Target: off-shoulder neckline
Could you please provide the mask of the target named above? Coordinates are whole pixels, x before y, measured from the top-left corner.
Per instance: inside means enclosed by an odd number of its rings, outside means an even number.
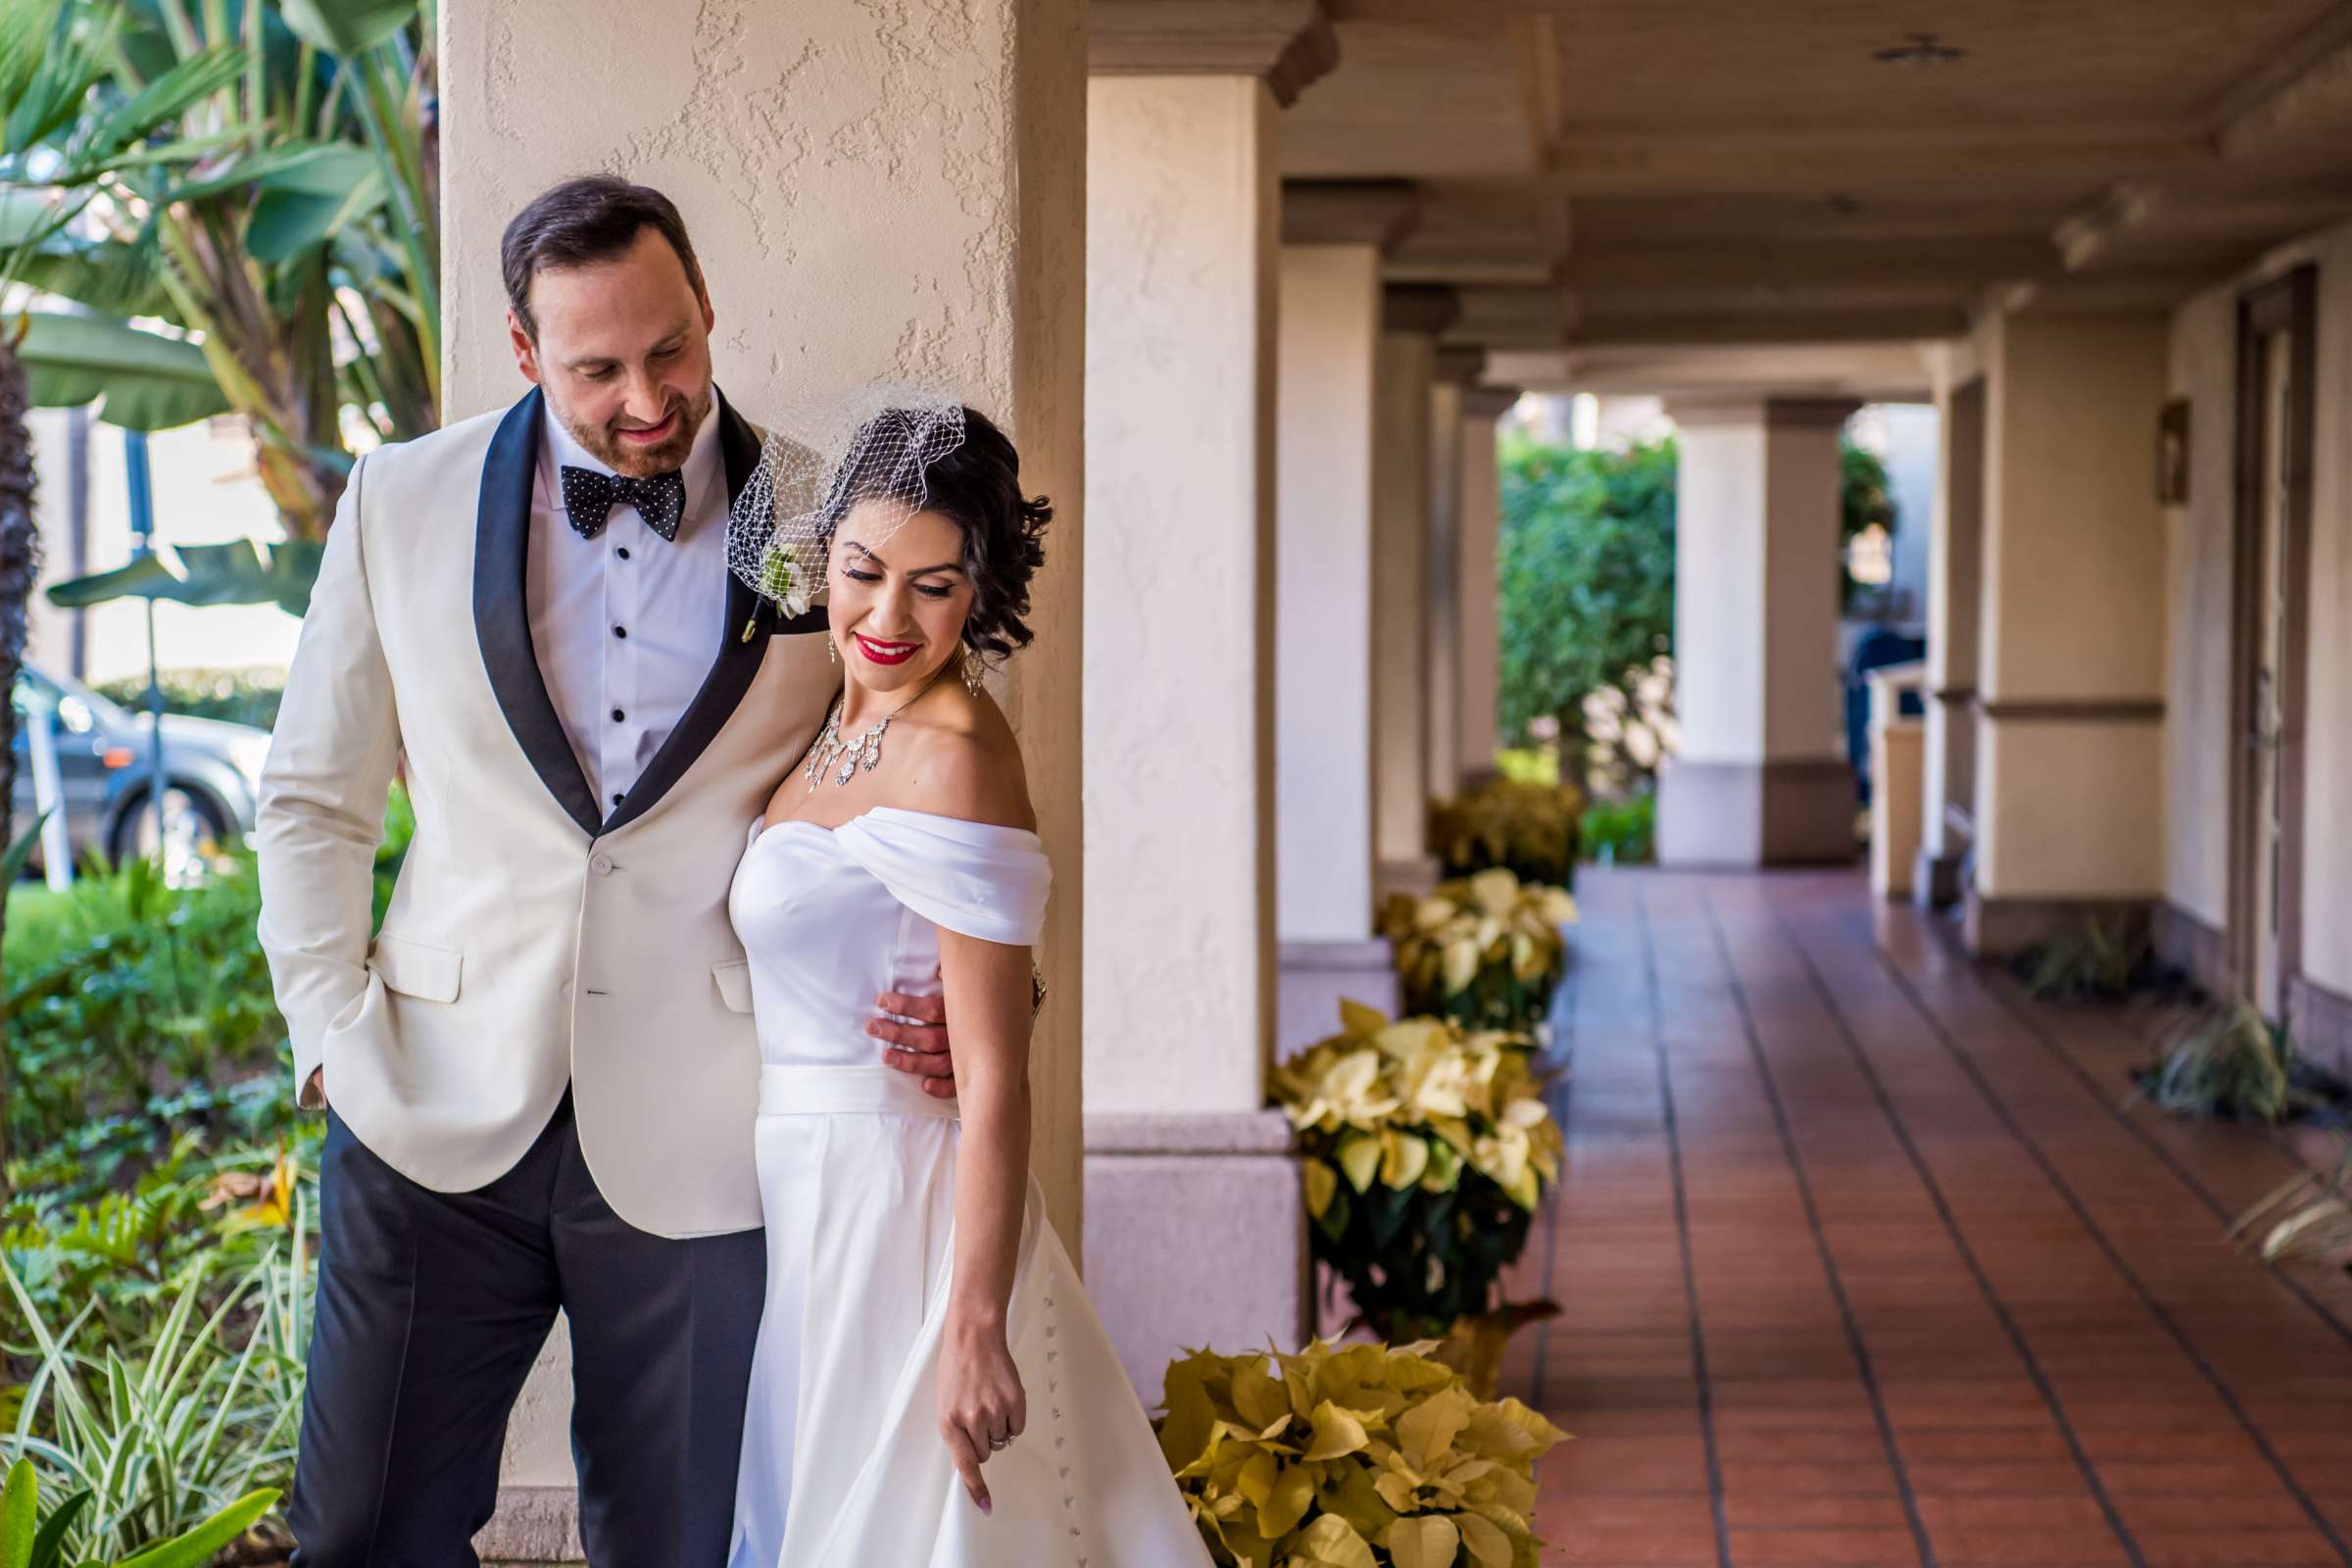
[[[755,819],[752,829],[751,845],[756,845],[771,834],[790,827],[806,827],[830,837],[874,817],[896,817],[917,822],[943,824],[955,829],[1015,838],[1033,847],[1042,848],[1042,840],[1031,830],[903,808],[879,806],[871,808],[833,827],[802,818],[787,818],[771,823],[766,820],[764,811]]]

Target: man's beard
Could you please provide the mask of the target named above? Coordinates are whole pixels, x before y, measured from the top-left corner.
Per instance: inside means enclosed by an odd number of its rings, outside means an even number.
[[[609,425],[582,425],[562,408],[556,410],[559,420],[584,451],[619,474],[637,479],[682,468],[701,425],[711,410],[714,396],[707,384],[696,403],[689,404],[682,396],[674,396],[664,415],[681,410],[685,411],[675,427],[655,446],[622,440]]]

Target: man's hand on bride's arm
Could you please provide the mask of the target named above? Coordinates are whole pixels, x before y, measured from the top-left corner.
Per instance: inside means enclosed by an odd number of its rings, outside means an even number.
[[[886,992],[877,997],[877,1005],[882,1012],[900,1017],[878,1016],[866,1024],[867,1034],[887,1044],[883,1058],[888,1065],[917,1077],[924,1092],[936,1098],[954,1098],[956,1093],[953,1057],[947,1032],[944,1001],[937,997],[917,997]],[[901,1022],[904,1017],[917,1022]]]

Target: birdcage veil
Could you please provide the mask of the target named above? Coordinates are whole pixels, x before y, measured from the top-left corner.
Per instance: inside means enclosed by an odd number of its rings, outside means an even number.
[[[805,612],[821,590],[833,532],[853,508],[859,511],[858,539],[872,549],[928,505],[928,468],[963,445],[964,408],[959,399],[902,386],[876,385],[823,407],[780,419],[770,428],[755,470],[730,507],[728,538],[730,567],[740,578],[792,616]]]

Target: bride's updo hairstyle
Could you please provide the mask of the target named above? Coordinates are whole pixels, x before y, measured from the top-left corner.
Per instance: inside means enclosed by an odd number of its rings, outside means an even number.
[[[1047,497],[1025,498],[1019,480],[1017,451],[988,416],[966,406],[962,410],[962,439],[949,451],[922,464],[922,510],[939,514],[956,525],[962,535],[961,567],[974,592],[961,638],[966,647],[988,658],[1002,659],[1034,640],[1025,618],[1030,610],[1030,582],[1045,559],[1040,540],[1053,513]],[[821,512],[826,545],[847,513],[863,499],[894,499],[902,493],[885,468],[871,484],[860,476],[878,469],[853,464],[839,470]],[[854,452],[906,445],[899,430],[924,416],[890,409],[864,423],[851,445]]]

